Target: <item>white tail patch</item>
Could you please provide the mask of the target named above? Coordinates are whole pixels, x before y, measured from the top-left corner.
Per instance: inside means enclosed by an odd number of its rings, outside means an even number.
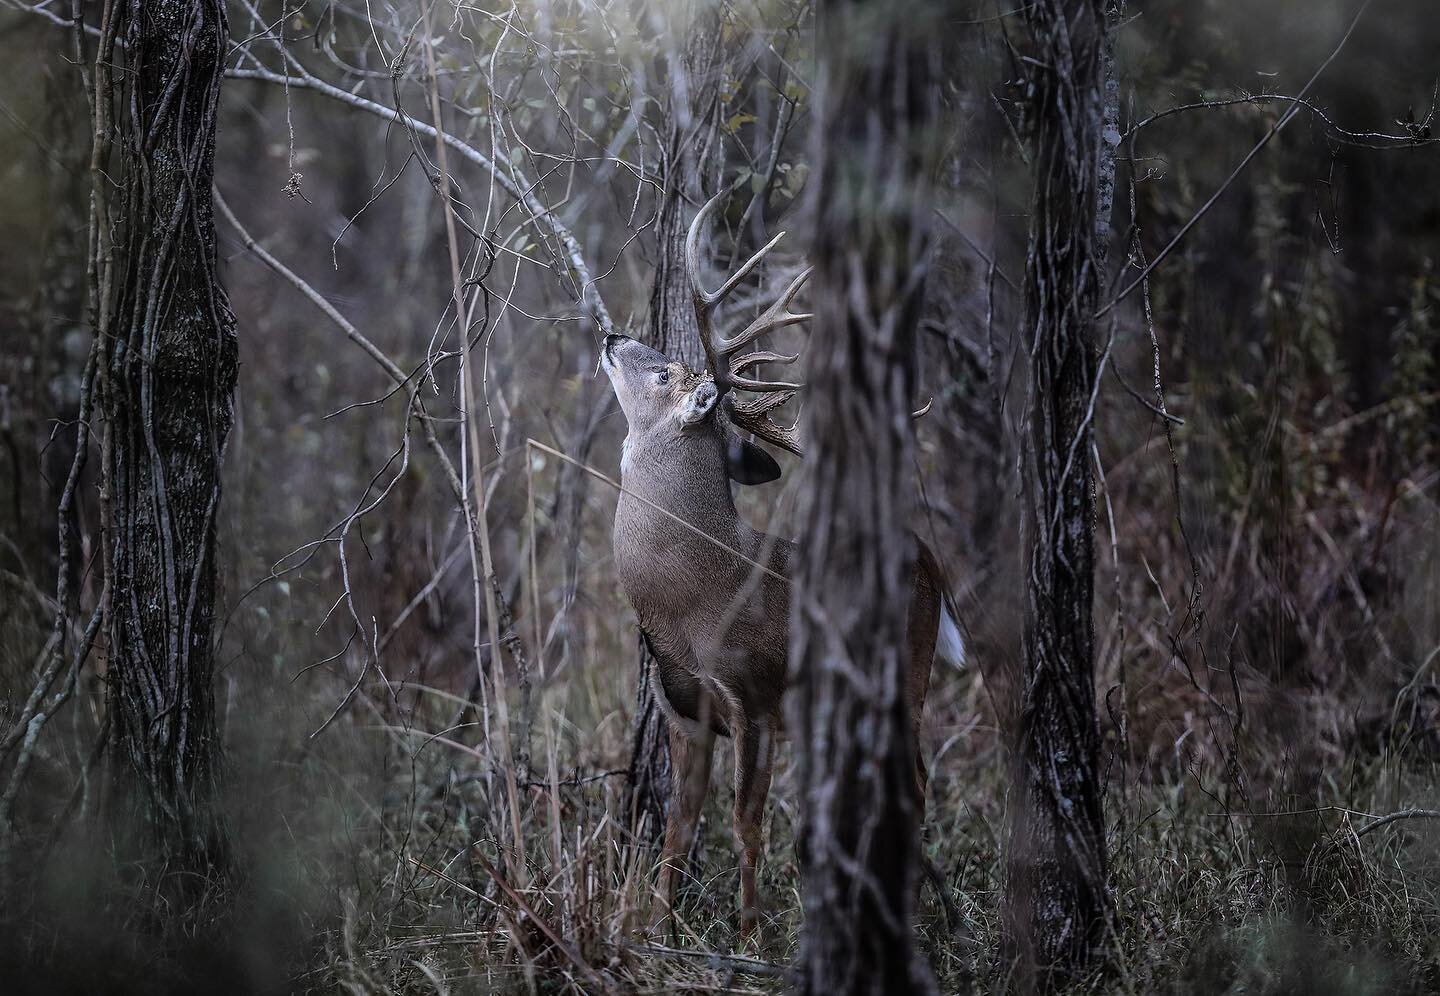
[[[964,670],[966,666],[966,649],[963,636],[957,618],[953,612],[948,598],[943,600],[935,653],[958,669]]]

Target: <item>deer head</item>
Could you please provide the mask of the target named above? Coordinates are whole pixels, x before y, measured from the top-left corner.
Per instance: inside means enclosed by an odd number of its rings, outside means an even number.
[[[811,315],[791,313],[789,306],[811,272],[808,268],[793,279],[776,302],[738,333],[728,337],[717,330],[714,315],[717,305],[729,295],[785,234],[780,233],[739,268],[716,292],[705,291],[700,281],[701,243],[709,218],[728,193],[724,191],[705,204],[691,224],[686,243],[686,262],[700,335],[710,369],[700,373],[629,337],[613,334],[605,337],[600,360],[609,377],[629,426],[625,465],[634,446],[656,446],[670,453],[683,445],[689,459],[723,458],[727,475],[742,484],[766,483],[780,476],[779,466],[768,453],[738,435],[743,431],[798,455],[802,452],[796,425],[782,426],[772,419],[774,410],[793,398],[802,387],[800,383],[760,380],[748,374],[761,363],[794,363],[799,357],[759,349],[743,352],[763,334],[810,319]],[[737,399],[736,390],[757,395],[752,399]]]
[[[606,335],[601,352],[601,364],[609,377],[629,427],[622,459],[622,471],[627,477],[636,466],[630,457],[639,449],[668,455],[671,468],[705,470],[710,462],[723,463],[724,475],[742,484],[764,484],[779,478],[781,471],[774,458],[759,447],[739,437],[719,412],[720,391],[709,373],[698,374],[686,365],[623,334]],[[718,480],[717,475],[701,474],[701,480]]]
[[[601,353],[601,363],[611,381],[632,434],[640,437],[702,432],[720,395],[712,378],[695,372],[682,363],[627,336],[612,334],[605,337]]]

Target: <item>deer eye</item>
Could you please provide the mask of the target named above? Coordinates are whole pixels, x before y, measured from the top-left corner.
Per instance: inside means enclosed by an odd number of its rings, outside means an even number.
[[[670,377],[668,370],[661,368],[656,370],[657,383],[662,386],[669,383]]]

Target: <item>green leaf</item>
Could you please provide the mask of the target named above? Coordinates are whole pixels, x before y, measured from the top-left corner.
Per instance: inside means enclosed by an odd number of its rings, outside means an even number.
[[[738,113],[729,118],[724,127],[728,134],[733,134],[737,132],[739,128],[746,124],[757,120],[755,115],[746,113]]]

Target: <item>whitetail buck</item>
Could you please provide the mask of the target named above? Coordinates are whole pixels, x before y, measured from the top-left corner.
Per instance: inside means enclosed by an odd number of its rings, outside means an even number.
[[[759,909],[756,878],[775,742],[782,729],[781,699],[787,680],[790,564],[794,543],[753,529],[737,515],[729,481],[755,485],[776,479],[781,470],[770,454],[739,436],[741,431],[800,455],[797,425],[779,426],[770,413],[800,391],[800,383],[754,379],[746,373],[761,363],[790,363],[799,358],[762,350],[741,352],[763,334],[811,318],[788,309],[811,271],[797,275],[774,304],[739,333],[726,337],[715,329],[714,309],[783,237],[779,234],[713,293],[700,287],[701,236],[723,193],[704,205],[690,226],[685,254],[696,314],[710,372],[698,373],[625,335],[607,335],[600,355],[629,426],[621,461],[623,486],[614,522],[614,552],[621,583],[633,605],[656,664],[652,686],[669,721],[673,787],[658,887],[666,912],[672,904],[677,866],[689,849],[708,787],[714,734],[733,738],[735,758],[734,836],[740,855],[742,933],[754,927]],[[906,691],[916,740],[942,616],[952,659],[960,664],[959,632],[945,611],[941,573],[931,551],[919,542],[909,601],[907,625],[910,661]],[[923,800],[926,768],[917,753],[916,780]],[[756,394],[753,400],[736,399],[736,389]]]

